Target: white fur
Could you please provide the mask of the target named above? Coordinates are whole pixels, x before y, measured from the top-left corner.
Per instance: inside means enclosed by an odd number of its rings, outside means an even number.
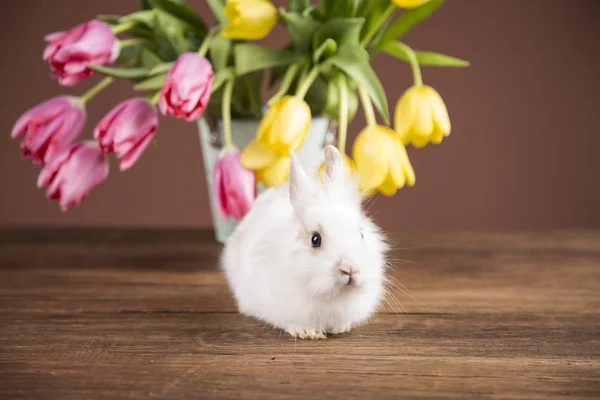
[[[227,241],[222,258],[222,266],[241,313],[260,319],[295,336],[314,339],[324,338],[326,333],[342,333],[373,315],[384,296],[383,288],[386,245],[378,227],[361,210],[362,199],[355,180],[346,170],[336,149],[330,146],[326,150],[326,175],[323,183],[307,178],[291,152],[292,159],[289,182],[266,191],[257,198],[252,208]],[[323,238],[321,247],[313,249],[311,242],[312,232],[319,232]],[[348,285],[348,276],[341,272],[341,268],[359,270],[353,277],[353,283]]]

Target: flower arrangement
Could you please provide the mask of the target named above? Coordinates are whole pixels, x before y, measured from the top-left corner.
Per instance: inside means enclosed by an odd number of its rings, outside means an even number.
[[[141,10],[125,16],[100,15],[67,31],[48,34],[43,57],[60,86],[71,87],[98,74],[104,77],[86,93],[78,96],[58,96],[33,107],[17,120],[12,131],[12,138],[23,138],[20,144],[22,155],[43,166],[38,181],[38,187],[47,187],[47,198],[59,201],[62,211],[76,206],[110,173],[106,156],[113,154],[120,162],[120,171],[133,166],[156,135],[160,114],[190,121],[196,121],[204,114],[223,120],[224,147],[214,169],[214,196],[219,212],[226,218],[242,219],[255,197],[257,182],[271,187],[284,182],[289,174],[290,150],[299,151],[307,136],[313,115],[326,115],[338,122],[337,146],[346,164],[358,172],[361,189],[368,194],[380,192],[391,197],[400,187],[415,185],[415,176],[405,146],[422,147],[430,143],[438,144],[451,133],[450,122],[444,102],[436,90],[422,83],[421,66],[467,66],[467,61],[437,53],[414,50],[400,40],[406,32],[431,15],[446,0],[322,0],[313,4],[308,0],[289,0],[289,7],[277,9],[269,0],[207,0],[218,24],[210,29],[190,6],[179,0],[140,0]],[[414,81],[397,102],[392,125],[385,90],[369,62],[379,52],[385,52],[411,65]],[[93,128],[93,140],[80,141],[86,122],[86,108],[91,100],[115,80],[129,80],[140,94],[117,105]],[[232,141],[231,118],[261,120],[255,139],[241,151]],[[270,49],[252,42],[267,36],[278,22],[282,24],[290,35],[290,42],[281,49]],[[347,128],[357,111],[360,102],[368,124],[353,142],[351,157],[346,151]],[[266,70],[270,70],[269,86],[279,89],[266,103],[269,107],[264,116],[261,89]],[[383,124],[378,124],[374,110],[379,113]]]

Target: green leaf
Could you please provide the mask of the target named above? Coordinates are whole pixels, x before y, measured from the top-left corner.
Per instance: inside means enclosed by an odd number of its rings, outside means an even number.
[[[210,57],[213,68],[217,71],[222,69],[226,67],[228,63],[230,56],[232,44],[231,40],[221,35],[216,35],[210,45]]]
[[[122,17],[121,16],[113,15],[102,14],[96,16],[97,19],[107,23],[110,25],[118,25],[120,22]]]
[[[157,52],[163,59],[171,61],[176,59],[178,55],[185,52],[196,51],[200,47],[202,40],[196,32],[189,29],[189,25],[171,14],[160,9],[155,9],[155,27]]]
[[[466,67],[471,64],[467,61],[454,57],[434,52],[415,51],[414,52],[420,65],[427,66],[459,67]],[[401,45],[400,47],[397,42],[387,42],[382,48],[383,51],[395,57],[407,62],[410,62],[409,56]]]
[[[279,14],[283,23],[286,27],[294,42],[296,49],[300,52],[308,53],[311,49],[312,39],[316,31],[320,24],[309,16],[303,16],[297,13],[290,13],[280,8]]]
[[[147,68],[121,68],[92,65],[91,64],[87,67],[106,76],[111,77],[118,79],[137,79],[142,78],[147,76],[150,70]]]
[[[136,66],[139,62],[142,47],[139,44],[134,46],[128,46],[120,50],[120,53],[116,61],[121,64],[125,64],[129,66]]]
[[[323,0],[322,2],[325,15],[327,19],[336,18],[345,18],[357,16],[356,15],[360,1],[361,0]]]
[[[128,15],[121,18],[120,22],[126,22],[133,21],[147,26],[153,29],[155,21],[155,15],[153,10],[142,10],[144,11],[139,11]]]
[[[382,85],[376,74],[370,66],[368,56],[363,48],[358,46],[344,46],[339,48],[338,52],[333,56],[328,59],[326,63],[332,64],[343,71],[359,85],[367,91],[375,106],[382,116],[386,124],[389,124],[389,113],[386,95]]]
[[[160,74],[141,81],[134,86],[134,90],[154,90],[162,88],[164,84],[166,78],[166,74]]]
[[[315,12],[316,13],[318,13],[318,7],[314,6],[309,6],[301,12],[301,16],[309,18],[314,19]]]
[[[365,37],[367,33],[376,28],[376,25],[380,23],[381,18],[383,17],[386,10],[390,4],[390,0],[368,0],[361,3],[358,11],[357,16],[365,18],[365,22],[361,34],[361,40]]]
[[[225,0],[207,0],[207,2],[218,23],[220,24],[226,22],[226,17],[224,11],[225,4]]]
[[[164,73],[169,71],[173,65],[175,63],[171,62],[167,62],[169,63],[161,63],[157,65],[150,69],[148,76],[152,76]]]
[[[309,106],[311,110],[311,115],[321,115],[325,106],[328,81],[323,75],[319,75],[315,80],[309,89],[304,99]]]
[[[152,68],[164,62],[156,53],[155,51],[145,47],[142,47],[140,57],[139,65],[148,68]]]
[[[432,0],[418,7],[404,11],[387,29],[379,41],[380,46],[385,45],[385,43],[392,41],[397,41],[413,27],[419,23],[426,19],[445,3],[446,0]]]
[[[302,13],[305,9],[309,7],[309,0],[289,0],[289,5],[292,12]]]
[[[318,48],[327,39],[332,39],[336,42],[338,46],[346,45],[359,45],[360,41],[360,33],[364,22],[364,18],[335,18],[337,19],[332,19],[321,25],[316,31],[313,38],[313,49]]]
[[[139,2],[139,6],[141,10],[148,10],[153,8],[152,0],[140,0]]]
[[[295,78],[300,66],[299,64],[295,64],[288,67],[286,71],[279,89],[275,95],[269,100],[268,104],[271,105],[275,101],[280,98],[288,92]]]
[[[337,50],[337,44],[335,40],[328,38],[314,51],[313,56],[313,62],[317,63],[322,57],[326,58],[334,54]]]
[[[273,50],[262,46],[248,43],[242,43],[234,46],[235,62],[235,67],[236,75],[238,76],[265,69],[289,64],[300,60],[303,56],[293,52],[277,50]]]
[[[211,89],[211,92],[214,93],[219,90],[224,83],[228,80],[233,78],[235,76],[234,69],[230,67],[231,68],[226,68],[221,70],[221,71],[216,72],[214,78]]]
[[[203,20],[198,15],[190,5],[178,0],[152,0],[154,6],[163,10],[183,21],[187,22],[187,27],[199,34],[202,39],[208,34],[208,30]]]
[[[277,66],[272,68],[269,80],[269,87],[273,87],[284,75],[285,74],[287,69],[287,65],[283,65],[281,66]],[[287,45],[282,48],[282,51],[293,51],[294,49],[294,43],[290,41]]]

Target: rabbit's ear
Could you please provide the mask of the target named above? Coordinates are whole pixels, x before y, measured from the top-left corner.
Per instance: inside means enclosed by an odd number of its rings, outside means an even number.
[[[342,162],[341,156],[338,150],[334,146],[328,145],[325,149],[325,175],[331,180],[335,179],[336,176],[341,172],[343,172],[344,166]]]
[[[290,150],[290,162],[289,185],[289,192],[290,198],[292,202],[298,201],[302,195],[306,193],[309,189],[310,181],[302,167],[299,163],[295,154],[293,150]]]

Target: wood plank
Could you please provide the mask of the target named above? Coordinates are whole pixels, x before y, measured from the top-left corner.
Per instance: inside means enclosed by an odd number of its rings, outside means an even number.
[[[0,230],[0,398],[78,399],[107,398],[403,398],[600,398],[600,232],[394,234],[396,262],[391,275],[408,286],[415,301],[396,288],[389,288],[408,314],[400,313],[396,300],[385,306],[370,323],[347,334],[319,342],[298,341],[256,321],[238,315],[216,262],[221,248],[206,231],[174,230]]]

